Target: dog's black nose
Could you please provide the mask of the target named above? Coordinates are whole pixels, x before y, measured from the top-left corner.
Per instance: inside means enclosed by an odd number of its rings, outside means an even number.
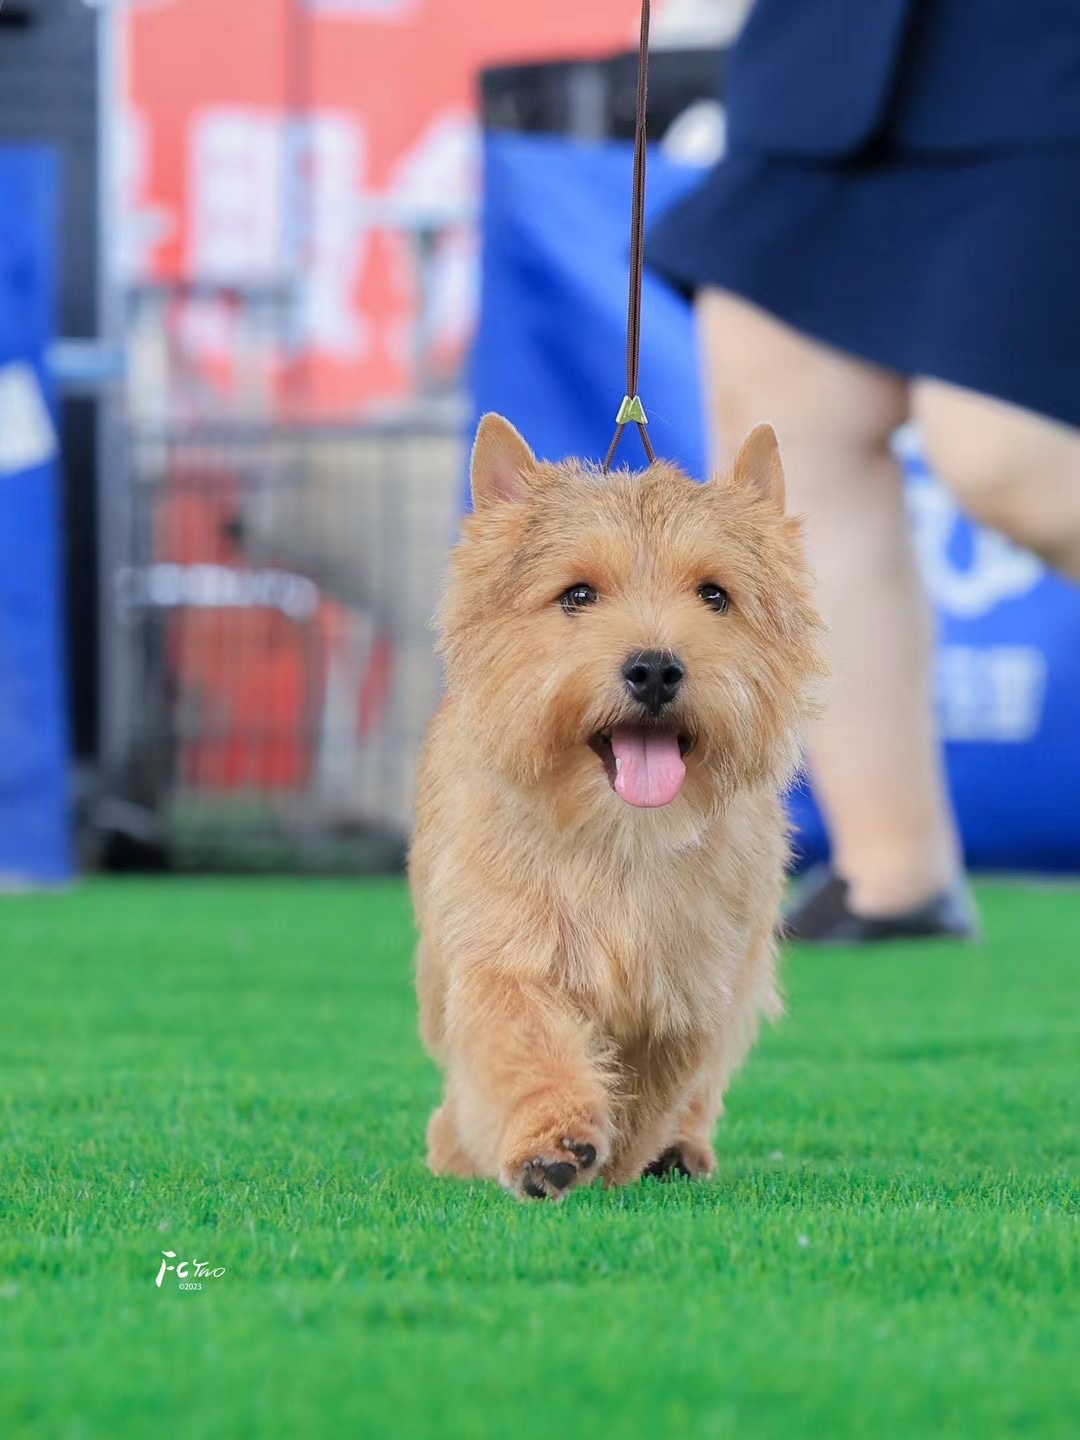
[[[622,670],[630,695],[654,717],[675,698],[685,674],[684,668],[678,657],[669,651],[649,650],[634,653],[627,658]]]

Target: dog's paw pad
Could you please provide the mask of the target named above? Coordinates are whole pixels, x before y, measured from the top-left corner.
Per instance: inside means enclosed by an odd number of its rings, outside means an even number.
[[[569,1116],[564,1114],[554,1125],[544,1115],[527,1117],[532,1123],[523,1126],[507,1147],[507,1153],[497,1172],[500,1183],[519,1199],[561,1199],[576,1186],[589,1184],[601,1174],[611,1152],[609,1127],[605,1119],[587,1114]]]
[[[539,1199],[559,1199],[578,1178],[579,1170],[576,1164],[568,1160],[557,1160],[547,1161],[539,1157],[525,1163],[521,1171],[520,1188],[525,1197]]]
[[[540,1199],[559,1199],[577,1183],[590,1180],[598,1159],[598,1152],[595,1143],[564,1136],[552,1154],[536,1156],[520,1165],[517,1184],[510,1187],[529,1198]]]
[[[678,1147],[673,1146],[668,1148],[644,1169],[643,1177],[656,1179],[689,1178],[691,1173]]]
[[[583,1169],[588,1169],[595,1164],[597,1156],[596,1146],[587,1142],[577,1142],[571,1136],[562,1140],[563,1148],[572,1152],[575,1156],[579,1165]]]
[[[543,1166],[548,1183],[561,1191],[568,1187],[577,1177],[578,1169],[572,1162],[562,1161]]]
[[[710,1150],[681,1142],[664,1150],[643,1172],[643,1177],[664,1180],[683,1178],[695,1179],[710,1176],[715,1170],[715,1158]]]

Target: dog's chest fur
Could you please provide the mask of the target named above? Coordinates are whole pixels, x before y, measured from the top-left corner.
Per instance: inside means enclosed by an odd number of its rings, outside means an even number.
[[[560,865],[552,874],[552,898],[558,921],[558,962],[565,967],[565,984],[608,1036],[622,1044],[643,1035],[685,1034],[716,1029],[730,1009],[739,969],[746,956],[752,932],[750,916],[742,917],[728,892],[732,861],[709,849],[707,840],[700,849],[686,853],[662,852],[586,866]]]

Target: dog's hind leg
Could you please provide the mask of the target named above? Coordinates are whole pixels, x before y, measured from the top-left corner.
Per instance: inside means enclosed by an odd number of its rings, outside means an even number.
[[[706,1073],[708,1037],[701,1036],[675,1044],[649,1040],[627,1048],[620,1056],[623,1065],[625,1090],[619,1115],[620,1140],[605,1178],[610,1185],[632,1184],[644,1174],[711,1174],[707,1161],[710,1156],[693,1147],[693,1164],[675,1165],[674,1147],[684,1134],[682,1123],[697,1095],[698,1082]]]
[[[427,1129],[427,1163],[434,1174],[470,1177],[480,1173],[476,1164],[469,1155],[461,1141],[454,1098],[450,1094],[432,1114]]]
[[[723,1108],[723,1076],[718,1064],[706,1065],[685,1109],[678,1119],[675,1141],[644,1169],[643,1175],[664,1179],[675,1177],[704,1178],[714,1174],[717,1161],[711,1140]]]
[[[723,1110],[724,1094],[756,1040],[762,1016],[775,1018],[783,1011],[775,979],[774,948],[771,928],[763,932],[751,946],[736,989],[735,1008],[722,1034],[714,1041],[689,1092],[685,1105],[678,1117],[675,1138],[644,1170],[644,1174],[663,1179],[679,1175],[694,1178],[712,1176],[717,1165],[712,1139]]]
[[[421,1040],[429,1054],[436,1058],[441,1058],[443,1036],[445,997],[445,976],[436,951],[422,940],[417,947],[416,962],[416,984],[419,1006],[419,1021]]]

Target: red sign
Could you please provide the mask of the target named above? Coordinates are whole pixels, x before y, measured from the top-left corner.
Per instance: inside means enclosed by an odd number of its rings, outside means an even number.
[[[428,225],[426,324],[430,349],[452,363],[467,343],[474,314],[475,211],[480,183],[475,88],[479,68],[494,63],[612,52],[634,41],[638,0],[593,0],[588,6],[516,4],[509,0],[215,0],[141,0],[124,11],[121,71],[126,203],[123,251],[130,278],[176,279],[267,290],[291,288],[296,333],[291,366],[304,369],[300,391],[308,409],[349,416],[410,393],[417,381],[414,336],[419,268],[417,229]],[[238,344],[234,311],[209,312],[188,320],[183,340],[200,365],[227,377]]]

